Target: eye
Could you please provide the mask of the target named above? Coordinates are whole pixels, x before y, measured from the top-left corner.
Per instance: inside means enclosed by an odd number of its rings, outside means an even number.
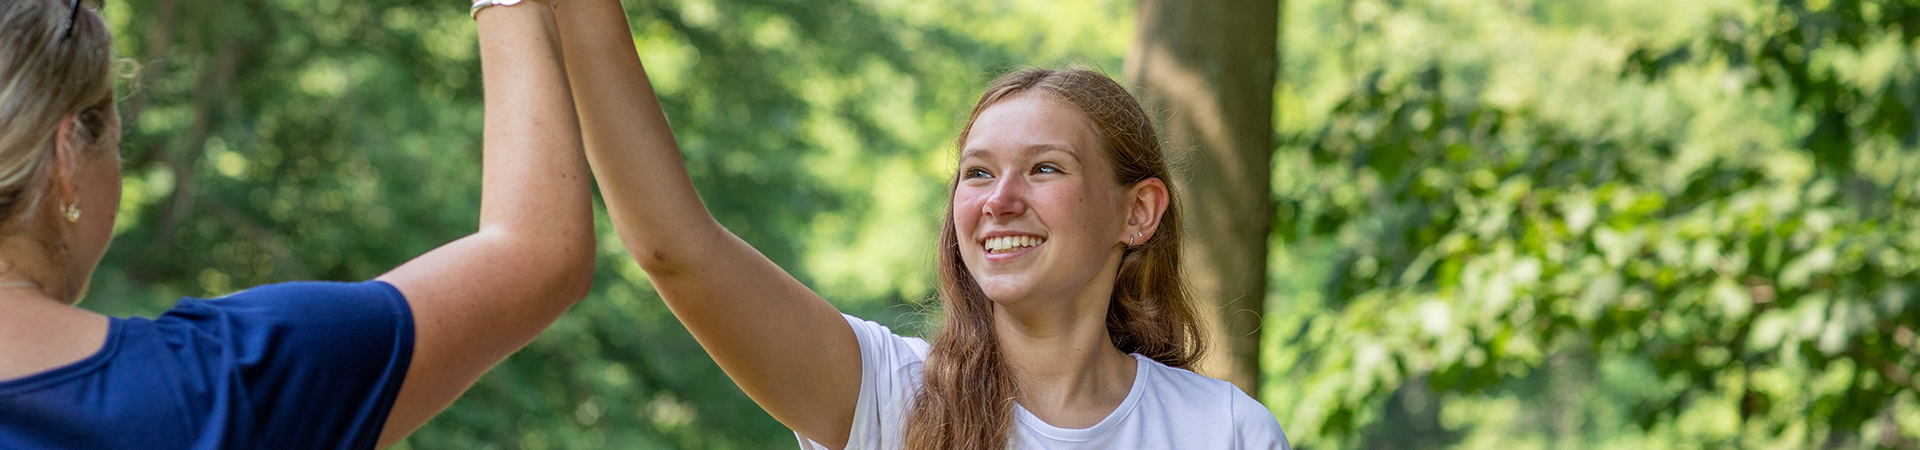
[[[962,171],[961,175],[961,179],[991,178],[992,174],[982,168],[976,167],[971,167]]]
[[[1050,163],[1040,163],[1033,168],[1032,173],[1039,174],[1063,174],[1064,170],[1056,164]]]

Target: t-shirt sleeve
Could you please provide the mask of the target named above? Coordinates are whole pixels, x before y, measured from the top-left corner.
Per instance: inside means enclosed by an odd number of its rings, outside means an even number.
[[[928,351],[928,344],[922,339],[901,336],[893,333],[889,328],[874,322],[843,314],[855,333],[862,354],[861,385],[846,450],[900,448],[905,411],[920,383],[920,370]],[[795,433],[803,450],[823,450],[828,448]]]
[[[1235,389],[1232,404],[1235,432],[1239,442],[1236,448],[1245,449],[1276,450],[1291,450],[1290,444],[1277,420],[1264,405]]]
[[[410,365],[414,341],[413,320],[403,295],[385,282],[372,281],[359,283],[303,282],[266,285],[213,300],[185,300],[166,316],[192,322],[199,331],[225,344],[224,372],[211,374],[233,394],[228,403],[243,430],[227,430],[250,435],[246,440],[258,448],[314,448],[373,449]]]

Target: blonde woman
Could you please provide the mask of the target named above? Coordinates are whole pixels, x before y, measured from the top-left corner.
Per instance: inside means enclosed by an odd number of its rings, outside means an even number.
[[[931,344],[843,314],[715,222],[698,197],[636,53],[619,4],[614,0],[570,0],[561,10],[562,35],[589,159],[619,235],[677,317],[742,389],[811,448],[993,449],[998,448],[1288,448],[1272,413],[1230,384],[1185,370],[1200,356],[1200,335],[1179,274],[1179,211],[1151,122],[1132,97],[1112,79],[1089,71],[1024,70],[1003,76],[988,87],[962,131],[938,255],[945,320]]]
[[[396,443],[450,403],[490,367],[519,348],[586,294],[592,270],[591,199],[550,0],[529,0],[513,6],[476,6],[485,91],[484,182],[479,231],[414,259],[371,281],[352,283],[299,282],[262,286],[217,299],[184,299],[158,318],[110,318],[75,307],[110,240],[121,187],[117,149],[120,128],[110,81],[111,36],[100,16],[73,0],[0,0],[0,448],[253,449],[364,449]]]

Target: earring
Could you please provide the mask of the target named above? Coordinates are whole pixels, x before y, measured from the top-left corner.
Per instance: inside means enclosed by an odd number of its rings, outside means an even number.
[[[1130,239],[1128,243],[1130,247],[1131,246],[1136,245],[1136,241],[1141,237],[1141,233],[1136,232]]]
[[[70,203],[61,207],[61,212],[69,222],[77,223],[81,215],[81,209],[75,204]]]

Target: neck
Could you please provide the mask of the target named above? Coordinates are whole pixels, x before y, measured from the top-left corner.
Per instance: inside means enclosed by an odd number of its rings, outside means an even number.
[[[1043,320],[1031,321],[1017,319],[1001,320],[996,325],[1004,354],[1019,387],[1019,403],[1031,409],[1051,409],[1110,398],[1116,392],[1123,398],[1131,384],[1133,359],[1112,345],[1102,314],[1092,321],[1074,320],[1059,322]]]
[[[106,317],[73,306],[71,292],[79,289],[67,282],[54,246],[46,245],[49,241],[21,231],[19,226],[0,228],[0,381],[10,380],[73,363],[97,352],[105,342],[109,321]]]
[[[19,311],[36,310],[43,310],[49,306],[68,307],[72,306],[46,293],[38,283],[19,279],[15,277],[0,277],[0,311],[7,311],[9,316],[24,318],[24,314],[12,314]]]
[[[72,305],[62,301],[48,292],[41,283],[10,274],[0,275],[0,311],[7,311],[9,316],[24,317],[24,314],[13,314],[20,311],[43,310],[48,306],[71,307]]]
[[[26,293],[38,294],[29,297],[51,299],[58,303],[68,303],[64,299],[68,298],[70,287],[61,274],[54,250],[43,240],[12,232],[10,236],[0,237],[0,297],[20,297]]]
[[[74,363],[98,352],[105,341],[110,322],[106,317],[75,307],[38,289],[35,284],[10,274],[0,279],[0,300],[0,381],[8,381]]]
[[[1098,423],[1123,401],[1132,387],[1137,361],[1114,346],[1106,327],[1106,316],[1117,266],[1109,275],[1098,277],[1069,301],[1029,302],[1018,310],[995,305],[995,327],[1003,353],[1018,387],[1017,402],[1044,421],[1065,428],[1083,428]]]

